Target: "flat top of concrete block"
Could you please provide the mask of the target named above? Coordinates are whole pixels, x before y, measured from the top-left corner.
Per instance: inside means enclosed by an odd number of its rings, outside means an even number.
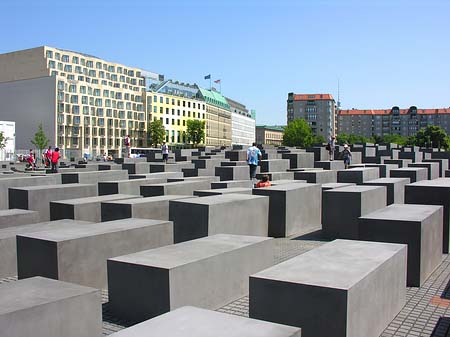
[[[443,208],[443,206],[426,205],[412,204],[393,204],[389,206],[381,209],[380,209],[360,217],[363,219],[377,219],[381,220],[402,221],[416,221],[420,222],[426,219],[433,214]]]
[[[325,287],[340,289],[349,289],[363,279],[387,260],[401,251],[406,249],[406,245],[374,242],[347,240],[335,240],[319,247],[253,275],[252,276],[260,278]]]
[[[127,263],[143,265],[169,269],[191,263],[250,245],[272,239],[271,238],[263,237],[225,234],[218,234],[181,243],[148,250],[113,258],[108,260],[118,261]]]
[[[354,185],[350,186],[324,191],[326,193],[361,193],[375,190],[380,189],[385,189],[385,187],[381,186],[377,186],[357,185]]]
[[[395,171],[400,172],[404,172],[406,171],[411,172],[415,171],[414,172],[427,170],[426,168],[418,167],[404,167],[400,168],[392,169],[391,172]]]
[[[70,172],[60,173],[64,176],[83,175],[116,175],[120,173],[124,174],[128,174],[128,171],[126,170],[115,170],[95,171],[78,171],[78,170],[74,172]]]
[[[25,190],[29,191],[38,190],[61,189],[63,189],[73,187],[77,187],[81,188],[86,187],[93,187],[91,186],[97,187],[96,184],[88,184],[73,183],[69,184],[64,184],[44,185],[33,186],[15,187],[9,189],[20,190]]]
[[[327,174],[330,172],[337,172],[334,170],[330,170],[316,169],[306,170],[306,169],[302,171],[295,171],[304,174],[312,174],[316,173]]]
[[[302,183],[306,183],[306,180],[293,180],[285,179],[281,179],[279,180],[271,181],[271,185],[274,186],[286,184],[291,184],[296,183],[294,184]]]
[[[230,193],[236,193],[247,192],[252,190],[252,188],[240,187],[231,187],[227,188],[212,189],[204,190],[198,190],[194,192],[213,193],[217,194]]]
[[[204,182],[204,179],[197,179],[195,180],[189,180],[177,181],[165,183],[147,184],[140,186],[154,186],[156,187],[165,186],[188,185],[194,184],[197,182]]]
[[[25,225],[19,226],[9,227],[0,229],[0,239],[8,238],[23,234],[33,233],[41,231],[53,230],[59,227],[80,226],[95,224],[92,222],[78,220],[66,219],[61,219],[63,220],[58,220]]]
[[[90,293],[96,293],[100,291],[96,289],[56,280],[40,277],[33,277],[13,282],[7,283],[0,285],[0,298],[2,299],[0,303],[0,316],[20,310],[23,310],[72,297],[83,295]]]
[[[97,196],[81,198],[70,199],[66,200],[52,201],[52,203],[65,204],[77,205],[81,204],[85,204],[101,202],[113,200],[124,199],[138,198],[142,198],[142,196],[135,195],[119,194],[112,194],[108,195]]]
[[[220,181],[212,182],[212,184],[223,184],[236,183],[249,182],[249,180],[228,180],[224,181]]]
[[[261,196],[246,194],[241,194],[237,193],[235,194],[231,193],[229,194],[224,194],[208,196],[203,197],[199,198],[198,197],[179,200],[175,200],[174,202],[179,203],[187,203],[196,204],[211,205],[236,202],[241,202],[247,200],[255,200],[259,198],[266,198],[265,196]]]
[[[300,333],[301,329],[284,325],[217,312],[215,311],[186,306],[172,311],[128,328],[111,335],[111,337],[125,337],[148,336],[150,330],[153,337],[209,337],[213,336],[218,337],[301,337]]]
[[[166,224],[170,221],[162,220],[145,219],[131,218],[117,220],[97,223],[93,226],[86,226],[72,227],[57,229],[53,229],[46,231],[42,231],[35,233],[23,234],[19,236],[39,239],[48,241],[59,242],[81,238],[101,235],[107,233],[119,232],[127,230],[135,229],[149,226]]]
[[[407,184],[409,183],[409,178],[377,178],[379,179],[375,179],[364,182],[364,184],[383,184],[396,183],[403,182]]]
[[[357,184],[353,183],[325,183],[321,185],[323,190],[327,190],[332,189],[346,187],[350,186],[354,186]],[[409,179],[407,178],[399,178],[402,179]]]
[[[26,214],[35,214],[39,212],[35,211],[19,209],[8,209],[6,210],[0,210],[0,217],[3,216],[10,216]]]
[[[160,196],[146,197],[119,200],[115,200],[110,202],[108,201],[105,203],[120,204],[143,204],[147,203],[165,201],[181,199],[190,198],[196,198],[195,196],[189,195],[164,195]]]
[[[437,178],[439,179],[427,180],[423,180],[413,183],[406,185],[409,186],[426,186],[445,187],[450,187],[450,178]]]
[[[371,172],[374,171],[378,172],[378,170],[377,168],[369,167],[354,167],[349,169],[343,170],[339,170],[339,172],[362,172],[367,171]]]
[[[295,184],[284,184],[261,188],[255,188],[254,190],[280,191],[286,191],[295,190],[317,186],[321,187],[320,186],[320,184],[306,183],[297,183]]]

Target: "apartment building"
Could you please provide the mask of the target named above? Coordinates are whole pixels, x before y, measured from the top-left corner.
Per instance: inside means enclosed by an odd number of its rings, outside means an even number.
[[[334,97],[330,94],[299,94],[289,93],[287,101],[287,122],[300,118],[305,120],[310,126],[315,136],[323,136],[326,140],[336,133],[336,107]]]
[[[206,103],[198,97],[198,86],[178,82],[178,81],[167,80],[154,87],[146,93],[146,97],[148,117],[149,121],[161,120],[166,130],[166,137],[165,141],[169,144],[180,144],[186,142],[186,132],[187,128],[186,123],[188,119],[205,121],[206,117]]]
[[[256,128],[256,143],[259,144],[277,145],[276,146],[282,145],[283,138],[284,132],[284,127],[280,126],[257,125]]]
[[[4,148],[0,148],[0,161],[11,160],[15,160],[14,156],[16,151],[15,142],[15,122],[11,121],[0,121],[0,133],[2,133],[4,141]]]
[[[95,156],[106,152],[115,156],[121,155],[123,148],[123,137],[130,135],[132,148],[145,146],[147,117],[144,103],[146,83],[144,73],[141,69],[103,60],[94,56],[46,46],[0,55],[0,114],[3,118],[16,121],[16,148],[29,148],[32,135],[36,132],[38,124],[42,123],[44,130],[52,145],[59,147],[65,157],[76,157],[88,153]]]
[[[338,116],[338,128],[340,133],[352,134],[356,134],[369,137],[373,135],[382,136],[392,134],[397,134],[403,136],[412,136],[416,134],[418,130],[429,125],[436,125],[441,127],[448,133],[450,133],[450,108],[426,109],[419,109],[415,106],[405,109],[400,109],[397,105],[390,109],[366,110],[351,109],[349,110],[340,110]]]
[[[255,141],[255,119],[246,107],[245,105],[227,97],[226,99],[230,106],[231,111],[232,133],[232,144],[249,146]]]

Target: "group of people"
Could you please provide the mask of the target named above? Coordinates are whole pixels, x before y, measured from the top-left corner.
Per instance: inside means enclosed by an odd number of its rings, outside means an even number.
[[[51,172],[53,173],[57,173],[58,169],[58,163],[61,157],[60,152],[58,147],[54,147],[56,148],[52,150],[51,146],[50,146],[45,150],[43,155],[43,159],[45,159],[45,164],[47,167],[51,167]]]
[[[352,155],[349,147],[348,144],[344,144],[343,149],[343,151],[339,153],[339,158],[343,160],[344,162],[345,168],[346,170],[349,166],[351,162]],[[329,161],[333,161],[335,156],[336,138],[335,136],[331,136],[327,143],[326,148],[328,150],[329,156]]]

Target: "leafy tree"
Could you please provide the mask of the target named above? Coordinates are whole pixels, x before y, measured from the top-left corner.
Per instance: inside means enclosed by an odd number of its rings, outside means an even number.
[[[4,136],[3,132],[0,131],[0,149],[3,149],[6,145],[7,138],[5,137]]]
[[[363,143],[368,143],[375,142],[375,140],[373,137],[369,138],[359,135],[341,133],[336,137],[337,139],[337,143],[341,145],[347,144],[352,145],[350,144]]]
[[[149,123],[148,131],[150,135],[150,144],[156,147],[164,142],[165,136],[165,128],[163,124],[160,120],[156,120],[154,121]]]
[[[447,137],[445,130],[438,126],[433,125],[429,125],[425,128],[421,128],[417,133],[415,137],[415,146],[430,147],[445,148],[448,146]]]
[[[315,140],[311,128],[304,119],[294,119],[293,121],[289,122],[284,131],[283,138],[283,145],[288,146],[299,146],[305,148],[311,146]]]
[[[322,144],[327,142],[327,141],[324,136],[320,135],[318,135],[314,137],[314,144]]]
[[[187,120],[186,124],[187,128],[186,133],[188,142],[192,142],[194,146],[195,147],[203,141],[204,141],[205,135],[205,121],[197,120]]]
[[[391,134],[389,135],[384,135],[382,139],[382,142],[385,143],[393,143],[404,146],[405,145],[406,145],[408,141],[408,137],[403,136],[395,134]]]
[[[43,130],[42,123],[40,123],[38,127],[38,131],[35,133],[34,137],[31,141],[31,143],[39,149],[39,154],[41,154],[43,150],[43,149],[47,148],[48,144],[49,144],[49,140],[46,136]]]

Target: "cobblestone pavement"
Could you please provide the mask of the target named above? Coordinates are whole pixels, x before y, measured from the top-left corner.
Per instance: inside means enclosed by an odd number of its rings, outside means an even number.
[[[408,288],[406,305],[381,335],[380,337],[450,337],[450,255],[444,255],[442,262],[421,288]],[[290,238],[284,239],[276,239],[274,254],[275,263],[279,263],[317,247],[325,243],[318,232],[314,232],[295,239]],[[132,324],[119,320],[109,312],[107,291],[103,290],[102,294],[103,306],[103,335],[109,335]],[[234,301],[219,309],[218,311],[231,314],[248,317],[248,295]],[[9,278],[0,279],[0,284],[17,280],[14,276]]]

